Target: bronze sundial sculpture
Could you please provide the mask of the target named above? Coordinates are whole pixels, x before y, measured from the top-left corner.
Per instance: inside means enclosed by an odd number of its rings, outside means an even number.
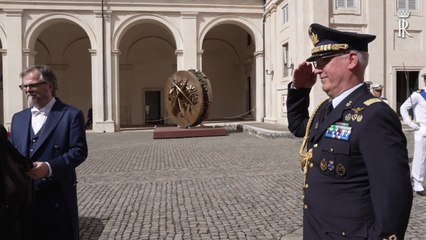
[[[184,128],[196,126],[206,119],[208,115],[209,106],[212,100],[212,92],[209,80],[204,73],[196,70],[190,70],[186,71],[176,71],[168,80],[165,87],[165,103],[167,111],[171,119],[179,126]]]

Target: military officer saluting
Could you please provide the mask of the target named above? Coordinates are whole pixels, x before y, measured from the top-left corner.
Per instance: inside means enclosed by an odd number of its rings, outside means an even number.
[[[422,196],[426,196],[426,192],[422,184],[424,180],[426,173],[426,114],[426,93],[425,89],[421,89],[411,94],[411,96],[401,105],[400,110],[401,115],[405,123],[409,125],[414,131],[414,153],[411,172],[411,175],[413,179],[413,189],[416,194]],[[414,119],[412,119],[409,114],[409,109],[413,110]],[[426,86],[426,73],[423,73],[422,76],[423,77],[425,86]]]
[[[303,189],[304,202],[303,234],[305,240],[336,239],[403,239],[408,223],[412,202],[413,193],[411,189],[406,140],[401,128],[401,124],[395,112],[385,103],[372,95],[364,82],[364,75],[368,62],[368,44],[375,39],[375,35],[351,33],[339,31],[317,24],[312,24],[309,29],[309,34],[314,45],[309,58],[295,69],[293,81],[289,85],[287,105],[289,126],[290,131],[296,136],[304,138],[301,150],[302,162],[305,178]],[[329,97],[309,115],[309,92],[319,78],[322,89]]]

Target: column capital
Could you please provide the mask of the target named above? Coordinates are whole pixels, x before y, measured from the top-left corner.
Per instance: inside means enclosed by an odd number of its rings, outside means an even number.
[[[23,9],[12,9],[4,8],[3,10],[6,14],[7,17],[21,17],[23,13]]]
[[[199,14],[199,12],[193,11],[184,11],[186,12],[181,12],[182,19],[183,18],[192,19],[197,17]]]

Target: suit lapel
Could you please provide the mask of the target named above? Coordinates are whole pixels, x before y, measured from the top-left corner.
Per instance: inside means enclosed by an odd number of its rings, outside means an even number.
[[[33,148],[34,150],[32,155],[34,155],[43,144],[51,133],[52,133],[57,126],[60,120],[63,116],[65,112],[65,105],[63,104],[57,99],[51,110],[45,123],[40,131],[39,138],[35,144]]]
[[[22,149],[20,149],[21,154],[27,156],[30,142],[30,133],[31,121],[31,117],[32,117],[30,109],[26,109],[24,114],[23,123],[19,125],[24,127],[21,130],[23,131],[22,134],[18,134],[18,136],[22,136],[24,137],[23,142]]]
[[[313,135],[311,139],[313,142],[317,142],[329,126],[330,126],[342,118],[343,114],[343,112],[351,108],[354,104],[356,100],[358,100],[361,95],[366,93],[365,92],[366,88],[364,83],[364,85],[360,87],[353,92],[341,102],[339,104],[327,117],[323,122],[319,124],[317,129]],[[320,110],[325,111],[325,107]]]

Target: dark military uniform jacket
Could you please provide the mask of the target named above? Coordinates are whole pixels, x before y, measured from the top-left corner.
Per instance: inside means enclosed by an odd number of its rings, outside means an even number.
[[[304,218],[303,222],[304,240],[333,239],[403,239],[409,219],[413,195],[410,180],[406,139],[401,129],[401,124],[396,114],[388,105],[372,95],[365,84],[355,90],[321,121],[327,104],[322,104],[317,111],[313,118],[307,142],[307,149],[312,149],[312,157],[309,165],[304,187]],[[289,129],[295,136],[304,137],[309,115],[308,110],[310,89],[293,89],[289,88],[287,104],[288,112]]]

